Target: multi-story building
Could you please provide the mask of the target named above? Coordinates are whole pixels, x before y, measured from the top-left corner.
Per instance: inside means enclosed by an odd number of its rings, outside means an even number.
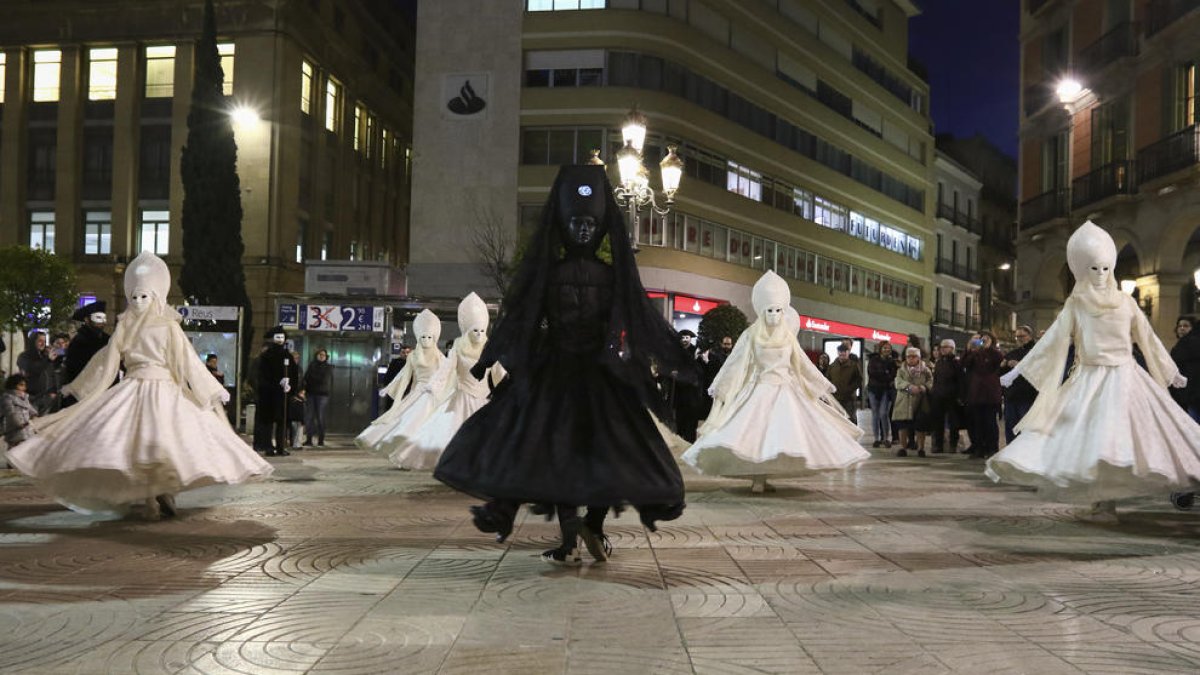
[[[750,310],[750,287],[767,268],[788,278],[812,348],[826,332],[871,339],[928,333],[932,305],[934,153],[928,114],[929,85],[907,68],[907,22],[918,11],[912,2],[891,0],[526,0],[518,4],[445,0],[419,4],[414,144],[414,172],[410,288],[415,294],[459,295],[469,290],[496,291],[479,270],[477,241],[481,232],[499,232],[514,239],[535,225],[559,164],[588,163],[594,148],[616,176],[614,154],[622,145],[620,126],[633,106],[649,120],[644,156],[657,186],[657,163],[671,144],[686,163],[682,186],[668,216],[643,212],[631,228],[639,247],[638,262],[644,282],[682,328],[714,302],[731,302]]]
[[[970,333],[980,328],[980,245],[982,230],[978,211],[982,184],[972,173],[939,150],[935,156],[936,190],[934,304],[932,315],[932,337],[935,342],[945,338],[955,339],[960,346],[964,346]]]
[[[947,134],[938,134],[936,141],[938,150],[972,173],[981,184],[976,215],[978,222],[979,246],[977,255],[980,287],[978,302],[980,328],[991,330],[1000,341],[1007,341],[1015,327],[1015,301],[1013,285],[1016,263],[1015,239],[1016,229],[1016,194],[1017,176],[1016,161],[979,134],[959,139]]]
[[[1022,12],[1020,194],[1017,285],[1023,316],[1043,329],[1054,316],[1073,282],[1065,264],[1065,242],[1072,229],[1088,218],[1112,233],[1120,252],[1117,269],[1120,279],[1135,282],[1138,299],[1161,338],[1171,336],[1176,316],[1195,309],[1193,273],[1200,264],[1200,209],[1196,179],[1200,172],[1200,134],[1196,116],[1197,64],[1200,58],[1200,3],[1193,0],[1025,0]]]
[[[88,0],[49,0],[37,3],[5,3],[0,32],[0,243],[26,243],[70,258],[78,268],[81,292],[122,305],[121,280],[125,263],[145,248],[160,254],[176,271],[182,260],[180,151],[186,141],[196,41],[200,35],[204,2],[197,0],[143,0],[137,3]],[[216,22],[228,103],[235,116],[248,290],[260,329],[276,321],[269,292],[300,292],[304,286],[303,260],[311,258],[401,261],[407,247],[408,187],[411,124],[412,28],[405,16],[385,3],[337,0],[227,0],[217,3]]]

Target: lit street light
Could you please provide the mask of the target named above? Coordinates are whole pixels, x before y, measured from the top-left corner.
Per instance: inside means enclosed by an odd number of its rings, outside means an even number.
[[[642,152],[646,136],[646,117],[635,109],[629,113],[622,127],[623,147],[616,154],[620,184],[614,188],[614,196],[619,205],[628,209],[629,223],[634,250],[638,249],[638,213],[640,209],[648,207],[660,216],[664,216],[669,212],[680,184],[684,166],[682,161],[676,153],[676,145],[667,145],[667,154],[659,163],[663,202],[661,206],[649,182],[649,172],[643,162]]]
[[[261,121],[259,113],[254,109],[245,105],[239,105],[230,110],[230,116],[232,121],[235,126],[248,130],[256,128]]]

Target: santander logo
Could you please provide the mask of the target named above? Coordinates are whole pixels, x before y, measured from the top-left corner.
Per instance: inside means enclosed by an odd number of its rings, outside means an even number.
[[[805,326],[807,329],[825,332],[830,332],[830,327],[828,323],[817,321],[810,318],[805,321]]]
[[[892,336],[888,333],[882,333],[876,330],[872,330],[872,340],[879,341],[885,340],[890,341],[892,340]]]

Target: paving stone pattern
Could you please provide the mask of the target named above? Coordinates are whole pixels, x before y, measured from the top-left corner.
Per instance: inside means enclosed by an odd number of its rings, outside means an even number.
[[[276,461],[276,479],[255,485],[198,490],[179,497],[183,517],[170,522],[102,521],[63,510],[11,472],[0,480],[0,672],[29,673],[869,673],[1200,673],[1200,513],[1175,512],[1163,498],[1123,504],[1120,524],[1098,525],[1074,521],[1071,508],[1040,501],[1028,491],[989,485],[979,475],[981,464],[960,457],[876,458],[854,474],[780,481],[778,492],[753,496],[746,482],[689,476],[686,515],[651,535],[630,514],[609,523],[617,554],[607,563],[556,569],[537,557],[556,542],[557,526],[525,513],[508,545],[498,545],[474,530],[465,514],[470,501],[420,473],[395,471],[383,460],[346,447],[302,452]]]

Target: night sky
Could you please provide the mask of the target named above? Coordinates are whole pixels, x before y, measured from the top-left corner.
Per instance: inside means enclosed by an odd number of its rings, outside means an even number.
[[[936,133],[951,133],[959,137],[968,137],[980,132],[1002,150],[1015,158],[1017,153],[1019,86],[1019,2],[1012,0],[916,0],[923,12],[910,21],[910,54],[927,68],[931,92],[931,110]]]

